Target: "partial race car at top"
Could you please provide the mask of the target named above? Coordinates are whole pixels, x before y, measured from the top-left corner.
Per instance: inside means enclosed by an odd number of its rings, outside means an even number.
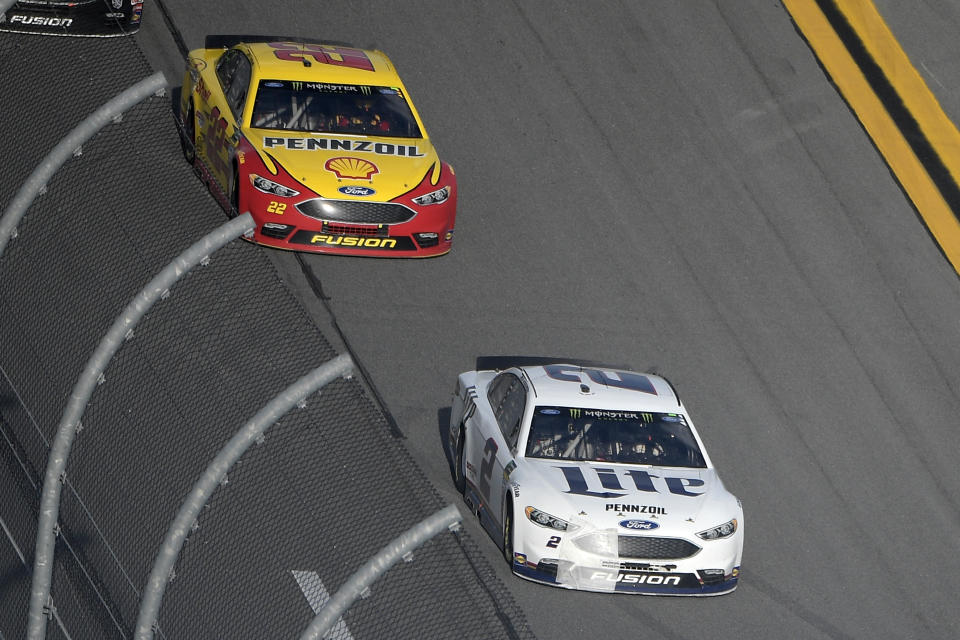
[[[205,48],[190,52],[179,106],[185,152],[228,211],[251,214],[256,224],[255,243],[292,250],[384,257],[425,257],[445,254],[451,249],[456,211],[457,187],[453,169],[439,159],[408,93],[390,60],[381,51],[360,49],[341,44],[259,36],[209,36]]]
[[[131,35],[140,29],[143,9],[143,0],[73,0],[69,1],[35,0],[19,0],[0,16],[0,31],[63,36],[86,36],[103,37]]]
[[[535,582],[588,591],[697,596],[731,593],[737,586],[743,546],[743,511],[739,500],[724,488],[684,407],[671,384],[661,376],[571,360],[503,356],[477,359],[476,370],[458,375],[450,416],[449,443],[456,485],[489,534],[497,541],[514,574]]]

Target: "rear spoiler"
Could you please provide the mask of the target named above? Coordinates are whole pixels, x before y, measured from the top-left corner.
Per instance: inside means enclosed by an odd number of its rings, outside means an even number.
[[[581,367],[600,369],[634,371],[631,367],[624,365],[616,365],[580,359],[534,356],[504,355],[506,356],[480,356],[476,358],[475,370],[479,371],[490,370],[502,370],[514,367],[541,366],[555,364],[568,364]]]
[[[227,49],[239,43],[291,42],[308,44],[327,45],[340,47],[357,48],[353,45],[342,41],[309,39],[297,36],[242,35],[209,35],[205,37],[204,49]]]

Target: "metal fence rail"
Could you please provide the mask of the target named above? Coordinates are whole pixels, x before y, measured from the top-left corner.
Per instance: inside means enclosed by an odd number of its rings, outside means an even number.
[[[50,587],[53,567],[54,539],[57,534],[61,491],[68,459],[75,435],[81,427],[81,420],[95,386],[104,382],[104,372],[113,356],[125,342],[132,338],[137,324],[159,299],[169,295],[170,288],[193,267],[209,260],[210,256],[229,242],[253,231],[254,227],[250,214],[245,214],[214,230],[189,247],[153,278],[127,306],[98,345],[77,382],[59,423],[48,457],[41,498],[40,514],[38,522],[29,617],[28,637],[39,640],[45,637],[47,612],[52,606],[50,599]]]

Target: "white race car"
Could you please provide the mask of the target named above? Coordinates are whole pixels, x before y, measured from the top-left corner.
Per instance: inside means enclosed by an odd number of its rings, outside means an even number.
[[[737,587],[743,544],[743,511],[739,500],[724,488],[685,409],[671,384],[661,376],[577,361],[509,356],[477,359],[476,369],[459,375],[452,403],[449,436],[455,482],[468,504],[503,551],[515,574],[538,583],[592,591],[701,596],[729,593]]]

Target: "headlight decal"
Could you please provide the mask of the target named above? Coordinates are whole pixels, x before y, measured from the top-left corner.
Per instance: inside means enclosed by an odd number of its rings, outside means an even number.
[[[567,521],[556,517],[532,506],[525,507],[525,513],[528,519],[535,524],[547,528],[554,529],[560,531],[566,531],[570,525]]]
[[[714,540],[726,538],[734,534],[737,529],[737,521],[735,518],[723,524],[701,532],[697,532],[697,536],[704,540]]]
[[[292,189],[273,181],[255,174],[250,174],[250,179],[253,187],[262,192],[281,197],[294,197],[299,195],[299,191]]]
[[[442,188],[427,194],[412,198],[413,202],[421,206],[424,206],[441,203],[445,201],[449,198],[451,190],[450,186],[444,186]]]

